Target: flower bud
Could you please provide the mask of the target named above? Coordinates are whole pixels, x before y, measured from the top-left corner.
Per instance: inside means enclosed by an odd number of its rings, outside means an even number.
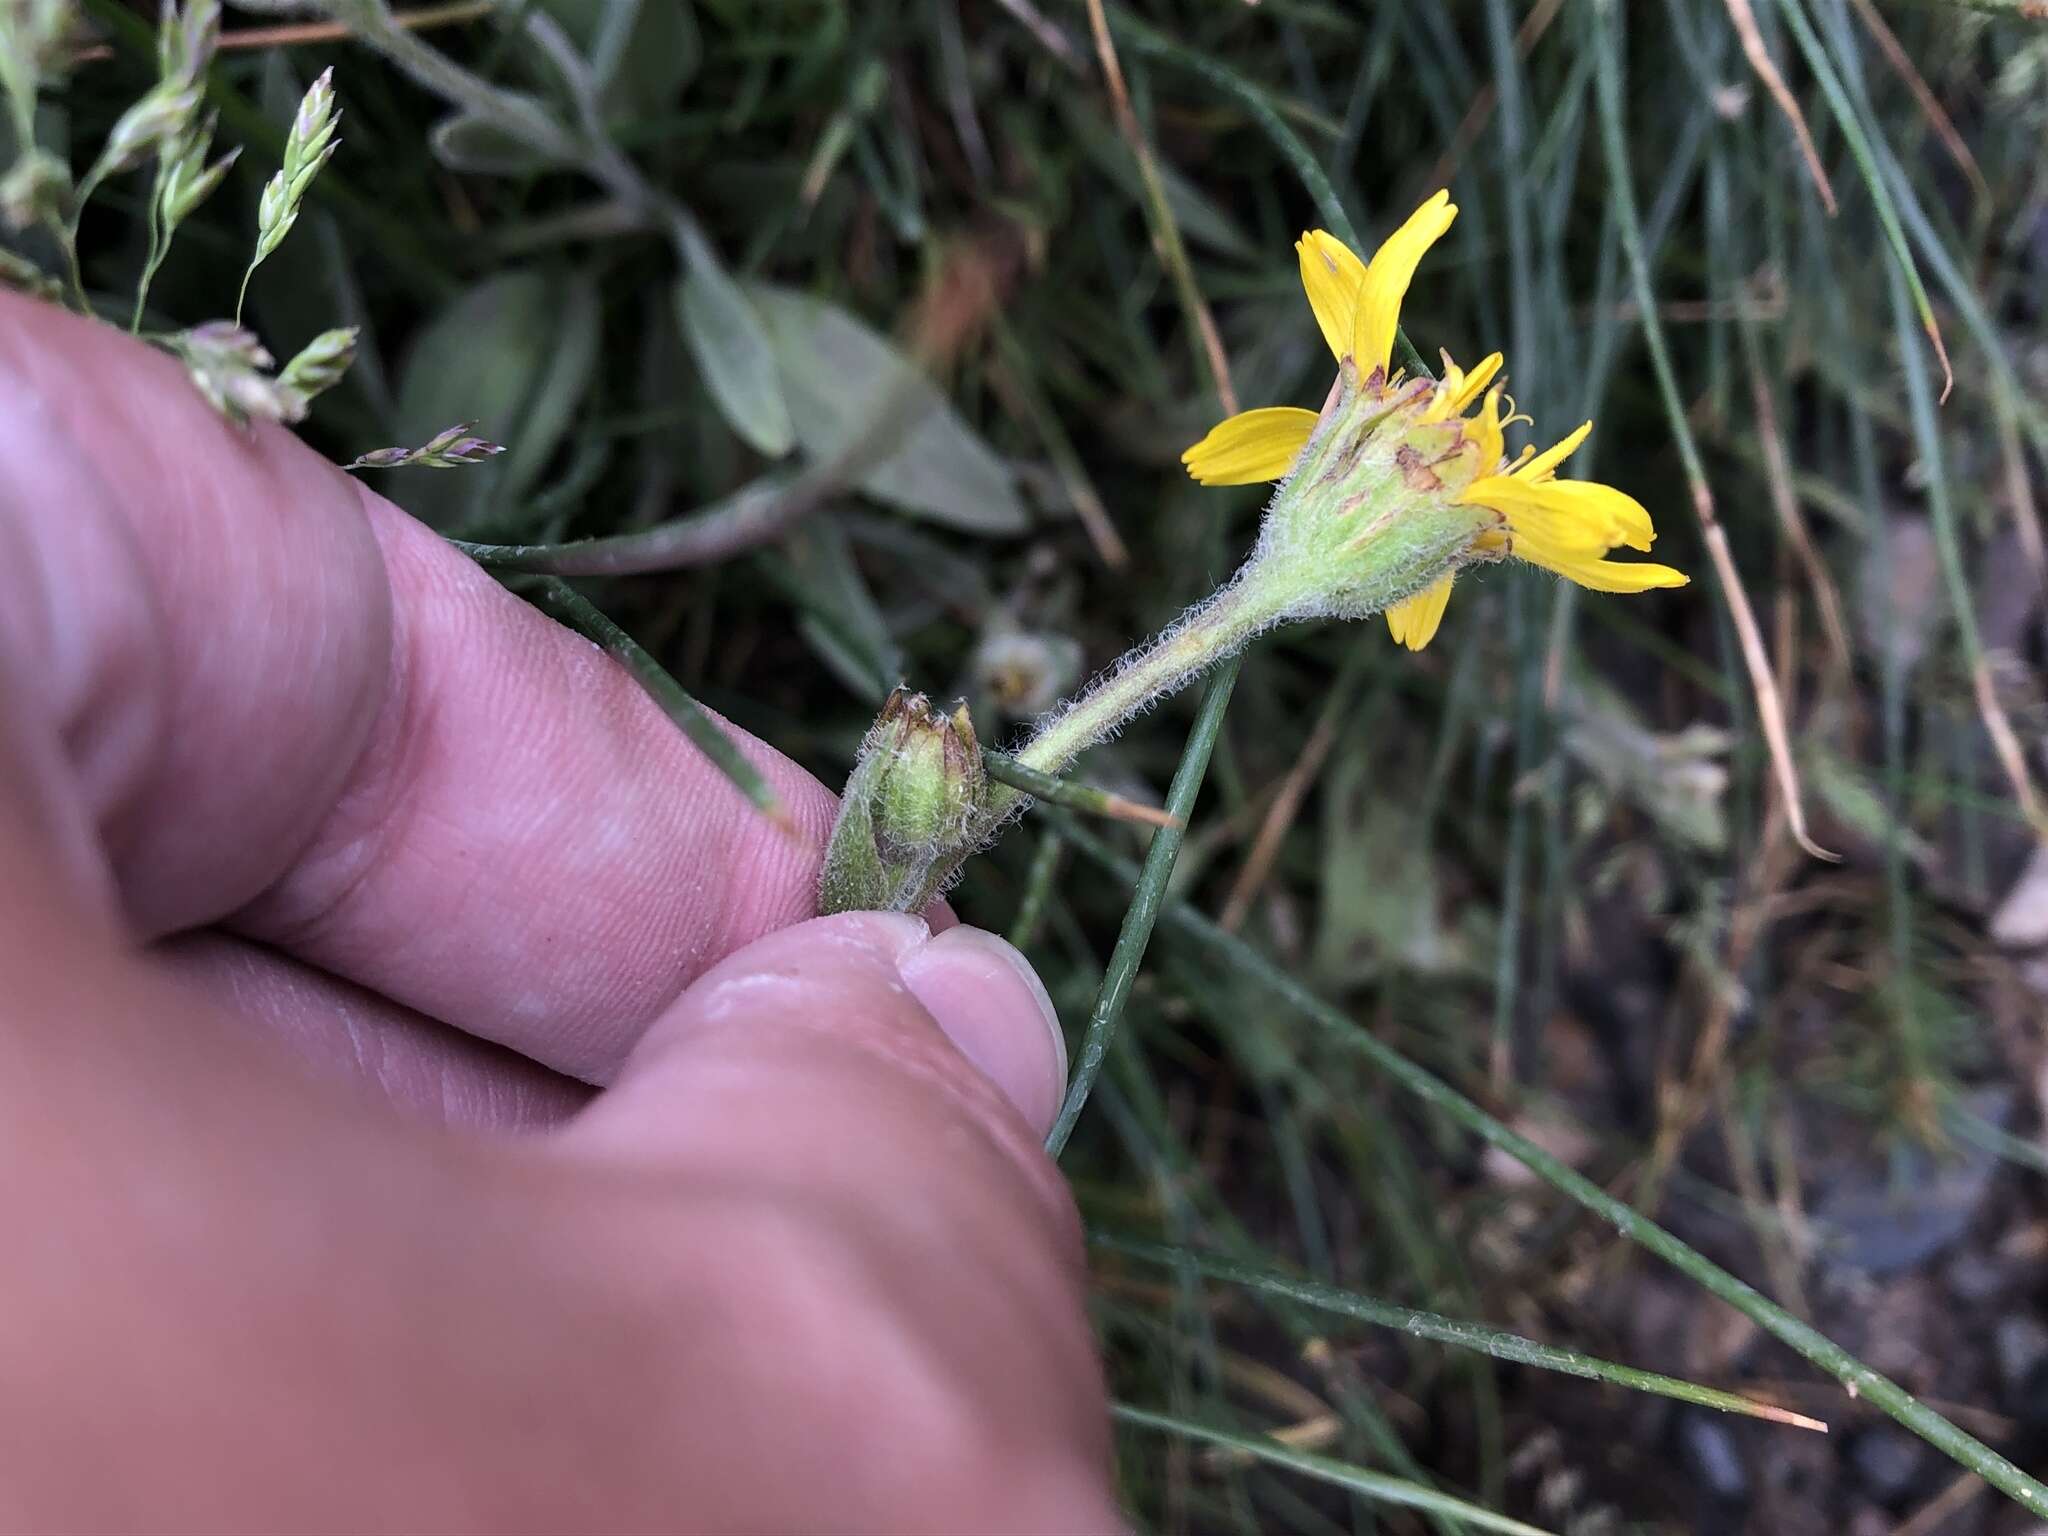
[[[909,695],[899,687],[891,695],[866,738],[844,794],[828,848],[820,889],[820,911],[828,913],[852,910],[918,911],[939,895],[982,838],[986,785],[980,746],[963,703],[949,715],[934,711],[924,694]]]
[[[163,344],[183,361],[194,384],[219,413],[239,426],[252,420],[291,421],[304,417],[304,403],[269,374],[274,360],[253,334],[229,321],[211,321],[165,339]]]
[[[197,83],[181,85],[167,83],[157,86],[128,109],[112,128],[92,176],[93,182],[135,168],[161,143],[174,141],[187,133],[196,119],[202,91]]]
[[[340,382],[354,359],[358,334],[357,327],[344,327],[323,332],[290,360],[278,375],[278,385],[299,398],[299,419],[303,418],[305,407],[313,398]]]
[[[505,451],[502,445],[472,435],[475,423],[460,423],[441,432],[419,448],[392,447],[375,450],[360,456],[345,467],[351,469],[418,467],[445,469],[482,462]]]
[[[41,224],[58,225],[62,223],[71,198],[71,185],[68,171],[62,162],[43,149],[29,149],[0,180],[0,218],[17,231],[26,230]]]

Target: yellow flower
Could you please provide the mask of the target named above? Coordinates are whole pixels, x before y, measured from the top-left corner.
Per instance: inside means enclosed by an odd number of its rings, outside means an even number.
[[[1323,413],[1286,406],[1245,411],[1220,423],[1182,456],[1191,476],[1206,486],[1285,480],[1336,403],[1362,394],[1386,406],[1384,412],[1366,412],[1369,432],[1411,433],[1415,428],[1453,423],[1460,434],[1451,450],[1427,452],[1432,496],[1493,513],[1498,522],[1478,533],[1449,571],[1384,611],[1394,640],[1418,651],[1437,633],[1459,565],[1512,556],[1597,591],[1628,592],[1685,585],[1690,578],[1668,566],[1605,559],[1618,546],[1646,552],[1656,536],[1648,513],[1635,499],[1605,484],[1556,479],[1556,467],[1585,441],[1590,421],[1540,455],[1526,451],[1514,464],[1504,462],[1504,428],[1523,416],[1501,415],[1502,393],[1493,382],[1504,361],[1494,352],[1468,372],[1445,356],[1443,378],[1427,391],[1391,372],[1391,352],[1402,301],[1423,255],[1449,228],[1458,210],[1440,190],[1382,244],[1368,264],[1327,231],[1309,231],[1296,243],[1304,289],[1320,329],[1339,365],[1339,380]]]

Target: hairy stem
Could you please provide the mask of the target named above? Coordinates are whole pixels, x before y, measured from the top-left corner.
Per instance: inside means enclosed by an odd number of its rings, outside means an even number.
[[[1247,581],[1248,567],[1158,640],[1128,653],[1085,692],[1047,722],[1015,756],[1025,767],[1054,774],[1158,699],[1175,692],[1286,615],[1273,584]]]

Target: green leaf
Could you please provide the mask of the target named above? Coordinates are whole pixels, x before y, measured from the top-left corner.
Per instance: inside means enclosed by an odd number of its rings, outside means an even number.
[[[964,422],[916,364],[889,341],[840,306],[791,290],[754,284],[748,289],[768,329],[800,445],[810,457],[822,462],[847,453],[893,423],[893,441],[880,444],[854,479],[863,491],[902,510],[957,529],[984,534],[1014,534],[1025,530],[1029,520],[1009,469],[980,436]]]
[[[467,113],[455,113],[438,121],[429,131],[429,145],[437,160],[449,169],[462,173],[520,177],[537,174],[557,166],[560,162],[492,122]]]
[[[608,117],[623,119],[654,117],[671,110],[702,62],[702,43],[692,7],[684,0],[538,0],[537,8],[551,15],[588,59]]]
[[[608,15],[593,52],[593,61],[608,112],[622,118],[653,117],[672,109],[701,64],[702,44],[694,12],[684,0],[642,0],[628,23],[623,14],[630,9],[614,0],[594,0]]]
[[[488,510],[508,514],[544,470],[574,420],[594,372],[600,310],[595,283],[588,276],[526,270],[500,274],[469,289],[441,311],[418,336],[404,365],[398,400],[398,441],[424,441],[453,421],[473,421],[480,436],[507,445],[506,454],[457,476],[403,470],[391,480],[399,500],[422,519],[437,526],[471,523]]]
[[[845,530],[829,519],[814,517],[784,538],[779,552],[802,610],[797,629],[821,660],[856,697],[871,699],[883,694],[904,677],[903,657],[853,555]]]
[[[707,247],[692,244],[690,269],[677,285],[677,312],[683,334],[712,398],[736,433],[758,452],[773,458],[787,453],[797,440],[768,333],[755,309]]]

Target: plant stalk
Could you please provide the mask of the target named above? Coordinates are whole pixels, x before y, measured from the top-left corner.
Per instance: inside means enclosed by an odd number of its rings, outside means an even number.
[[[1154,642],[1129,652],[1089,689],[1047,722],[1015,756],[1024,766],[1045,773],[1058,773],[1089,747],[1102,740],[1155,701],[1179,690],[1195,677],[1286,616],[1284,595],[1271,584],[1246,580],[1253,567],[1248,565],[1228,584],[1187,615],[1181,623]]]

